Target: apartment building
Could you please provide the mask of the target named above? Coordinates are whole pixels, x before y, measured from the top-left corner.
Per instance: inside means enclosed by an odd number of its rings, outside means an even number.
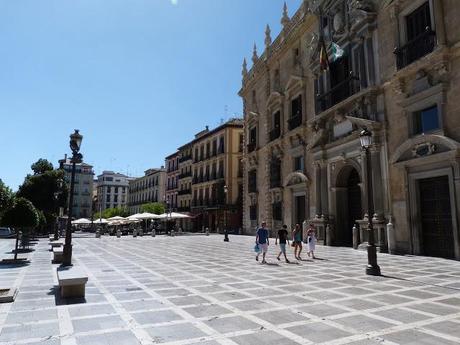
[[[144,204],[154,202],[163,202],[163,199],[165,192],[166,170],[162,167],[160,168],[153,168],[145,171],[144,176],[130,180],[129,184],[128,207],[131,214],[141,213],[141,206]]]

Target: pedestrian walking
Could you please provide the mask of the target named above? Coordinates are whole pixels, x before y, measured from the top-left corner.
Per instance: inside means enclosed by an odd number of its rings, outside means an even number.
[[[301,227],[300,224],[296,224],[295,227],[292,232],[295,258],[298,260],[302,260],[301,256],[300,255],[302,251],[302,238],[303,232]]]
[[[280,261],[280,257],[283,253],[286,263],[290,262],[287,257],[286,252],[286,244],[289,245],[288,234],[287,225],[283,225],[282,229],[281,229],[277,232],[276,241],[275,239],[275,244],[276,246],[279,238],[280,250],[280,251],[277,257],[277,260]]]
[[[316,258],[314,254],[316,243],[317,242],[316,235],[316,229],[314,225],[310,223],[309,227],[307,230],[307,239],[306,237],[307,245],[307,254],[310,258],[310,254],[313,259],[315,259]]]
[[[266,263],[265,257],[268,250],[269,242],[269,232],[267,228],[266,227],[266,222],[262,222],[261,225],[262,226],[257,229],[256,236],[256,243],[259,247],[259,251],[256,256],[256,261],[259,261],[259,256],[262,252],[263,257],[262,259],[262,263]]]

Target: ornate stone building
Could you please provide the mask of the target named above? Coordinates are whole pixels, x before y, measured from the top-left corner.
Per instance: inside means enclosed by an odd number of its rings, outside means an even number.
[[[285,6],[281,21],[284,29],[272,43],[270,30],[267,26],[264,53],[259,57],[254,47],[252,68],[248,71],[245,60],[243,67],[243,86],[240,92],[244,105],[245,130],[244,229],[252,234],[255,225],[263,219],[272,227],[309,220],[319,225],[319,239],[330,245],[358,245],[367,239],[367,204],[372,203],[376,239],[381,250],[438,256],[460,259],[460,243],[458,226],[460,182],[458,154],[460,135],[460,119],[455,113],[460,104],[455,97],[458,93],[460,33],[455,21],[460,16],[460,6],[453,0],[390,0],[383,1],[361,0],[305,0],[291,19]],[[370,176],[366,172],[366,159],[360,144],[359,133],[364,128],[370,130],[374,138],[370,158]],[[321,66],[320,57],[323,46],[327,50],[329,64]],[[367,180],[372,181],[371,200],[367,200]],[[385,231],[390,220],[395,231]],[[359,229],[354,237],[352,227]]]

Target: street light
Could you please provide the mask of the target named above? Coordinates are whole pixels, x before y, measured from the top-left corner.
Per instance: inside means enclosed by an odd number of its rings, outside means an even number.
[[[367,193],[367,203],[368,225],[368,243],[367,248],[368,260],[368,264],[366,268],[366,275],[372,275],[377,276],[381,275],[380,267],[378,266],[377,261],[376,247],[374,241],[374,233],[372,221],[373,215],[372,188],[371,166],[369,148],[373,145],[373,140],[372,133],[365,127],[360,134],[360,139],[361,145],[365,153],[366,159]]]
[[[171,218],[170,202],[169,195],[165,196],[165,198],[164,198],[166,205],[166,210],[167,216],[166,221],[167,231],[170,229],[168,229],[170,226],[170,216]],[[169,215],[169,220],[168,218]]]
[[[228,235],[227,224],[226,209],[227,201],[227,197],[228,189],[227,185],[224,185],[224,241],[227,242],[229,241]]]
[[[72,266],[72,228],[71,221],[72,223],[73,203],[73,196],[74,192],[75,176],[76,164],[82,162],[83,155],[79,153],[83,137],[76,128],[74,132],[70,136],[70,147],[72,151],[72,156],[71,160],[72,166],[71,174],[70,191],[68,213],[68,218],[67,225],[66,229],[65,242],[63,250],[63,266]]]

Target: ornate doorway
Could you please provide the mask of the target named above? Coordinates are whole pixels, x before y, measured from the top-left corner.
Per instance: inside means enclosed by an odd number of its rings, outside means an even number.
[[[361,179],[357,170],[352,165],[344,166],[337,177],[337,186],[335,189],[336,211],[336,225],[335,242],[337,245],[348,246],[353,246],[353,236],[352,229],[356,221],[363,218],[362,201],[362,193],[360,185]]]
[[[441,176],[437,177],[429,178],[419,180],[420,210],[422,234],[421,241],[422,251],[424,255],[431,256],[449,258],[454,258],[455,254],[451,207],[448,176]]]

